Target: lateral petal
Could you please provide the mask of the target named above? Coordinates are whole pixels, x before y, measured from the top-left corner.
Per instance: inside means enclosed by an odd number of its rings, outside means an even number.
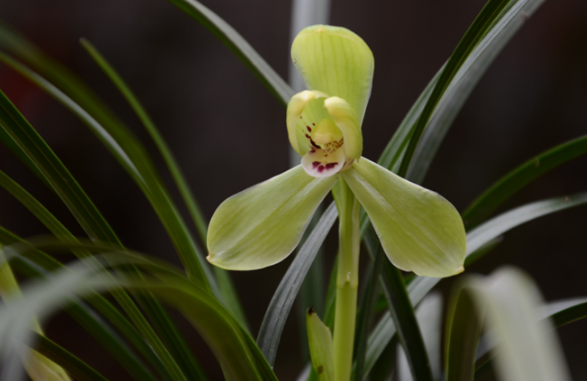
[[[438,194],[410,182],[363,157],[360,162],[355,162],[353,167],[343,172],[344,178],[368,214],[378,235],[385,252],[392,263],[400,269],[413,272],[419,275],[433,277],[446,277],[462,272],[466,250],[466,235],[461,217],[452,204]]]
[[[232,270],[250,270],[263,268],[279,262],[286,258],[297,246],[315,210],[338,179],[338,175],[324,178],[317,178],[307,175],[301,165],[245,190],[227,199],[218,207],[211,220],[207,239],[209,252],[208,261],[219,267]]]

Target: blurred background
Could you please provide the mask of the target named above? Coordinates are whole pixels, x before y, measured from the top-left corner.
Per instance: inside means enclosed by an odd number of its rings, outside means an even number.
[[[145,143],[173,193],[178,196],[155,148],[124,99],[79,45],[81,36],[92,42],[122,75],[150,113],[175,154],[207,218],[225,198],[288,169],[288,145],[284,109],[234,55],[207,30],[166,0],[103,0],[98,2],[74,0],[24,0],[0,2],[0,20],[14,27],[52,57],[79,75],[94,89]],[[587,132],[587,2],[583,0],[547,0],[505,48],[477,86],[450,131],[423,185],[442,194],[461,211],[502,175],[536,154]],[[357,1],[332,0],[331,24],[350,28],[370,45],[376,60],[374,86],[363,127],[366,157],[376,160],[413,102],[449,56],[486,1],[480,0]],[[0,65],[0,86],[65,163],[128,247],[180,263],[158,219],[137,187],[94,136],[64,108],[4,65]],[[519,266],[538,282],[546,300],[587,295],[587,241],[585,209],[577,208],[534,221],[509,232],[497,249],[466,271],[487,273],[504,264]],[[287,79],[291,2],[282,0],[201,0],[241,33],[280,75]],[[48,323],[48,335],[114,380],[130,379],[111,356],[65,314],[59,314]],[[556,169],[515,196],[501,210],[506,210],[524,203],[587,190],[587,156]],[[232,273],[255,336],[272,294],[292,259],[270,268],[249,273]],[[84,233],[61,203],[7,148],[0,146],[0,167],[41,201],[77,235]],[[587,379],[587,322],[582,321],[558,330],[574,380]],[[296,325],[294,310],[287,324],[275,368],[281,380],[294,380],[303,364],[298,337],[306,332]],[[0,190],[0,224],[23,237],[46,234],[47,230],[4,190]],[[179,316],[177,320],[209,373],[221,379],[220,370],[196,333]],[[333,260],[337,240],[332,236],[326,243],[326,266]],[[451,280],[441,283],[445,295]]]

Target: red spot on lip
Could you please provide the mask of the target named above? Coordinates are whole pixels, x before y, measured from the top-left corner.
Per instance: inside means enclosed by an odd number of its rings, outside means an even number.
[[[321,172],[319,173],[323,172],[324,168],[323,164],[322,166],[321,164],[318,168],[318,172]]]
[[[313,169],[315,169],[318,165],[322,164],[318,161],[316,161],[312,163]]]
[[[327,164],[326,165],[326,169],[330,169],[334,168],[337,164],[338,163],[329,163]]]

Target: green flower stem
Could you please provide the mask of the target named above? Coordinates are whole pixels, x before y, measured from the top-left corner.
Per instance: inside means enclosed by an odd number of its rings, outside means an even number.
[[[334,336],[333,342],[334,348],[334,358],[335,380],[340,381],[349,381],[351,376],[355,329],[357,297],[360,238],[360,204],[344,180],[341,175],[338,183],[333,192],[339,213],[339,253],[337,283],[337,297],[335,313]]]

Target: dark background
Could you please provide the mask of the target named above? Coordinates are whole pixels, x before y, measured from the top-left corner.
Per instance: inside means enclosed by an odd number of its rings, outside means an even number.
[[[177,195],[153,144],[124,100],[77,42],[80,37],[86,37],[106,56],[144,103],[177,157],[207,218],[226,197],[288,169],[288,146],[284,109],[232,53],[203,27],[165,0],[111,0],[93,1],[53,0],[22,0],[0,2],[0,20],[13,26],[53,57],[81,76],[112,108],[146,144],[173,191]],[[442,194],[461,211],[479,194],[510,169],[550,147],[586,133],[587,124],[587,1],[583,0],[547,0],[507,46],[479,83],[451,129],[423,185]],[[446,60],[485,2],[481,0],[357,1],[332,0],[331,24],[355,30],[370,46],[376,59],[374,86],[363,127],[366,157],[376,160],[404,115],[440,66]],[[2,65],[0,69],[0,86],[67,165],[127,246],[179,263],[167,237],[145,198],[114,159],[82,124],[48,96]],[[547,300],[587,295],[587,246],[584,207],[536,220],[509,232],[498,249],[466,271],[487,273],[506,263],[525,269],[538,283]],[[287,79],[291,1],[265,0],[205,0],[205,4],[239,31],[279,74]],[[115,380],[129,379],[108,353],[66,316],[60,315],[49,323],[49,335]],[[587,158],[580,158],[548,174],[511,199],[501,210],[544,198],[587,190]],[[290,261],[252,273],[232,273],[255,334],[269,300]],[[0,146],[0,167],[38,198],[76,234],[84,234],[59,201],[6,149]],[[575,380],[587,378],[587,325],[582,321],[558,330]],[[48,233],[38,221],[4,191],[0,189],[0,224],[24,237]],[[275,367],[280,380],[293,380],[302,366],[297,336],[304,333],[289,319]],[[211,374],[219,371],[206,348],[188,324],[179,319],[182,328]],[[327,261],[332,259],[335,240],[328,241]]]

